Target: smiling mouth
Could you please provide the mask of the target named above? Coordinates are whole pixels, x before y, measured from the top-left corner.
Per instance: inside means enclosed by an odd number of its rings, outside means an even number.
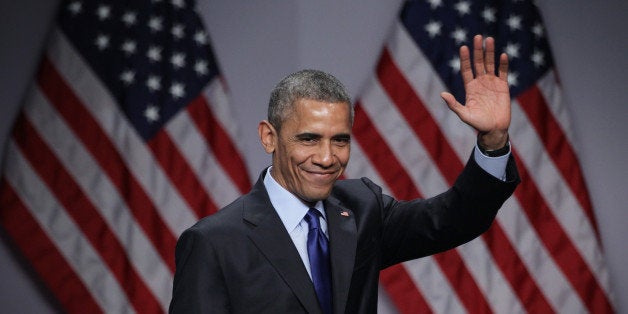
[[[312,177],[317,181],[321,180],[326,181],[332,180],[336,178],[338,173],[338,170],[330,171],[326,171],[322,172],[318,171],[314,171],[302,170],[310,177]]]

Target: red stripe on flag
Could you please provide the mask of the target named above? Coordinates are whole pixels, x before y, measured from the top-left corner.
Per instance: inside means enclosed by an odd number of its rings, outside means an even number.
[[[400,264],[396,264],[380,272],[380,281],[385,288],[390,298],[395,304],[398,311],[405,314],[424,313],[431,313],[433,312],[429,305],[418,290],[417,287],[409,276],[404,267]]]
[[[507,238],[500,224],[494,223],[488,231],[482,235],[482,237],[490,250],[495,262],[511,285],[513,289],[526,311],[530,313],[554,313],[554,310],[530,274],[527,269],[518,256],[518,254],[509,241],[502,241]]]
[[[154,155],[165,171],[173,185],[184,198],[189,206],[193,209],[198,219],[214,213],[217,211],[217,206],[199,180],[197,175],[187,162],[167,132],[163,128],[147,143]]]
[[[176,238],[169,230],[161,218],[155,206],[126,165],[123,159],[110,139],[72,91],[63,78],[54,67],[48,58],[43,58],[38,79],[39,86],[51,103],[62,116],[92,155],[118,190],[120,195],[125,201],[136,220],[148,236],[165,263],[174,271],[174,248],[176,244]]]
[[[521,105],[522,110],[526,113],[530,122],[536,130],[548,153],[551,158],[582,207],[594,230],[599,241],[599,232],[592,205],[581,168],[578,163],[578,159],[564,132],[554,116],[549,109],[548,105],[538,86],[534,85],[518,96],[517,99]]]
[[[401,191],[411,186],[404,183],[411,181],[406,172],[402,170],[402,167],[386,143],[377,131],[359,103],[355,104],[354,138],[363,147],[378,147],[378,150],[366,149],[364,151],[371,164],[382,167],[386,167],[386,169],[376,169],[392,190]],[[388,268],[380,273],[380,278],[391,299],[396,304],[397,309],[403,313],[423,313],[432,312],[423,296],[416,286],[403,266],[399,265],[395,265]],[[402,180],[397,180],[394,178],[405,178]]]
[[[551,255],[584,303],[587,308],[593,313],[613,313],[610,301],[591,270],[573,244],[569,237],[562,228],[533,181],[524,164],[520,162],[515,149],[511,150],[516,157],[521,180],[519,187],[515,190],[515,194],[523,206],[525,213]]]
[[[207,144],[212,150],[216,158],[223,168],[229,175],[242,194],[250,191],[251,185],[245,165],[238,151],[232,142],[228,134],[223,128],[220,121],[214,115],[209,106],[209,101],[204,97],[197,97],[188,105],[187,109],[201,134],[205,137]]]
[[[0,203],[3,207],[0,211],[0,220],[4,228],[19,248],[21,252],[41,278],[49,290],[68,313],[99,313],[103,312],[79,277],[65,259],[56,248],[55,244],[51,242],[46,233],[41,227],[4,177],[0,182]]]
[[[76,224],[102,258],[128,296],[138,312],[145,310],[152,313],[161,311],[159,302],[146,286],[127,256],[124,248],[102,217],[100,213],[81,188],[74,180],[37,132],[22,113],[17,119],[14,130],[15,134],[21,134],[14,139],[29,162],[55,196],[68,214],[72,217]]]

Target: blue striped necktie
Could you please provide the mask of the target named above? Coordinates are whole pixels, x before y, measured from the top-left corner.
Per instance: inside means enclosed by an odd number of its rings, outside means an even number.
[[[308,223],[309,227],[307,242],[307,247],[309,258],[312,279],[319,303],[324,314],[332,314],[332,295],[330,263],[328,241],[323,231],[320,226],[319,218],[321,214],[316,208],[310,208],[304,219]]]

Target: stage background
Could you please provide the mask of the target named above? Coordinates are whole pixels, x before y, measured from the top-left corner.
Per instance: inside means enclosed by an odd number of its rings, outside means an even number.
[[[359,1],[271,1],[211,0],[204,14],[209,18],[208,27],[220,66],[229,87],[242,134],[242,146],[250,175],[253,179],[270,161],[259,145],[256,132],[258,121],[264,118],[269,91],[283,76],[298,69],[312,67],[331,72],[344,82],[353,96],[358,95],[376,62],[382,44],[400,5],[400,0],[388,1],[367,0]],[[584,0],[576,0],[568,2],[539,2],[567,101],[571,110],[578,142],[576,146],[591,195],[598,221],[619,313],[628,313],[628,252],[626,248],[628,213],[628,166],[624,164],[628,158],[628,57],[628,39],[625,34],[628,24],[628,2],[623,0],[592,2]],[[6,1],[0,3],[0,96],[0,134],[1,152],[19,104],[33,76],[59,1],[40,1],[34,0]],[[46,313],[52,310],[4,243],[0,241],[0,313]]]

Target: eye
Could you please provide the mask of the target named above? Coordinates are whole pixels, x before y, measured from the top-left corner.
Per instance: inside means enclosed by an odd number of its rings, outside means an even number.
[[[305,144],[312,144],[318,142],[318,141],[320,138],[321,137],[314,134],[301,134],[297,136],[298,141]]]
[[[350,137],[346,136],[340,136],[342,137],[337,137],[332,139],[333,143],[338,146],[345,146],[349,144],[350,142]]]

